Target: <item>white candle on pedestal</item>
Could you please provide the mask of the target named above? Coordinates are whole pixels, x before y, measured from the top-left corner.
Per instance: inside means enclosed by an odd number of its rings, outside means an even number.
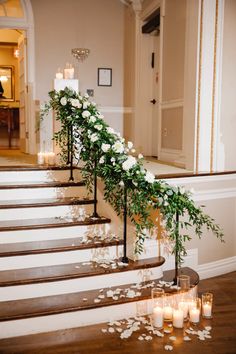
[[[164,320],[172,320],[173,310],[171,306],[165,306],[164,309]]]
[[[57,72],[56,75],[56,79],[63,79],[63,74],[61,72]]]
[[[183,310],[179,309],[178,310],[174,310],[173,313],[173,326],[176,328],[183,328],[184,318],[184,314]]]
[[[184,318],[187,318],[188,314],[188,311],[189,307],[187,302],[185,301],[180,301],[178,305],[179,309],[180,309],[182,310],[184,314]]]
[[[158,306],[156,306],[153,310],[153,326],[158,328],[162,328],[163,326],[163,317],[164,313],[163,312],[163,308],[162,308]]]
[[[190,321],[190,322],[194,323],[198,323],[200,320],[200,310],[197,308],[192,308],[192,310],[191,308],[189,312],[190,318],[189,317]]]
[[[44,163],[44,153],[40,152],[37,154],[37,161],[39,165],[45,164]]]
[[[203,303],[202,310],[202,315],[206,317],[211,317],[212,313],[212,308],[211,304],[205,303],[204,305]]]

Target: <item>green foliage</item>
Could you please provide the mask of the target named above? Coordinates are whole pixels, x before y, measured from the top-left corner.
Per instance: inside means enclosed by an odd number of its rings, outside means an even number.
[[[182,258],[186,253],[184,243],[192,238],[185,233],[188,227],[193,227],[197,236],[201,237],[205,227],[213,232],[219,239],[223,240],[223,234],[220,228],[211,217],[205,214],[202,209],[196,206],[191,198],[191,194],[180,187],[173,187],[160,180],[156,180],[153,174],[143,168],[142,155],[137,158],[131,156],[135,151],[131,142],[125,143],[124,139],[105,122],[95,103],[88,101],[88,95],[81,96],[69,88],[58,92],[54,91],[49,92],[50,100],[42,111],[41,117],[46,116],[51,108],[56,113],[56,119],[60,121],[61,129],[54,136],[56,143],[60,146],[62,161],[67,162],[68,147],[74,158],[79,154],[84,163],[82,173],[89,190],[92,190],[93,178],[94,173],[104,181],[104,199],[110,203],[119,216],[123,211],[123,202],[124,186],[127,190],[128,215],[136,229],[136,253],[142,253],[146,230],[151,230],[154,226],[150,213],[152,209],[160,209],[165,227],[170,238],[175,244],[173,251],[176,255],[178,263],[182,262]],[[73,139],[68,143],[68,130],[73,127]],[[180,217],[176,222],[177,212]]]

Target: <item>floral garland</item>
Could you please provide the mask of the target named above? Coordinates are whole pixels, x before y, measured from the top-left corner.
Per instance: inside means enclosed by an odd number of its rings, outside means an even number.
[[[223,234],[220,228],[211,217],[205,214],[202,209],[196,206],[191,198],[191,194],[180,187],[172,187],[163,181],[155,179],[154,175],[143,167],[143,157],[140,153],[137,158],[133,156],[135,152],[132,142],[125,143],[124,138],[107,124],[103,119],[103,115],[99,112],[94,102],[90,102],[87,93],[83,96],[68,88],[64,90],[49,92],[50,100],[41,111],[41,118],[47,115],[50,109],[54,110],[57,119],[61,124],[61,130],[54,134],[54,139],[61,149],[62,160],[67,161],[67,136],[69,127],[73,126],[73,148],[72,153],[75,158],[79,155],[85,164],[82,170],[82,174],[85,179],[88,189],[92,189],[94,172],[103,179],[105,185],[104,192],[104,199],[112,205],[118,215],[122,214],[124,205],[124,188],[127,194],[127,209],[128,215],[136,229],[136,242],[135,253],[141,253],[146,235],[146,230],[151,230],[154,226],[150,214],[153,209],[160,209],[165,228],[170,238],[174,243],[173,253],[177,255],[179,265],[186,253],[184,242],[191,239],[187,233],[179,234],[180,229],[184,231],[192,225],[197,236],[201,237],[204,226],[215,234],[223,242]],[[179,217],[176,222],[176,212]]]

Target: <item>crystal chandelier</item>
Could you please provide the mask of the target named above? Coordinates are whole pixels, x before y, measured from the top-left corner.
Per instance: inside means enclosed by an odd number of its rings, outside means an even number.
[[[77,60],[82,62],[83,61],[87,58],[90,52],[90,50],[85,48],[73,48],[71,52],[72,54]]]

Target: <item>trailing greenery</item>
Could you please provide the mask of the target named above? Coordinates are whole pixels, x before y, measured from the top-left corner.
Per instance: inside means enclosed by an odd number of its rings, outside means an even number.
[[[173,187],[161,180],[155,179],[154,175],[143,167],[143,156],[133,157],[134,151],[132,142],[125,143],[124,139],[105,122],[95,103],[89,101],[89,95],[82,96],[67,87],[64,91],[49,91],[50,101],[45,106],[40,114],[42,118],[46,116],[51,108],[55,111],[56,119],[60,121],[61,129],[54,136],[56,143],[60,146],[62,160],[66,163],[68,148],[68,130],[72,124],[74,134],[69,147],[75,159],[80,158],[85,162],[82,172],[88,188],[92,190],[93,176],[94,172],[103,179],[105,185],[104,192],[104,199],[112,205],[118,215],[123,213],[124,187],[127,191],[127,209],[128,215],[136,229],[136,253],[141,253],[146,235],[146,230],[151,230],[154,226],[150,214],[153,209],[160,209],[165,229],[167,230],[169,237],[175,243],[173,253],[177,254],[179,265],[186,253],[184,242],[190,240],[190,236],[185,233],[189,226],[193,227],[197,236],[201,237],[205,227],[213,232],[223,242],[223,234],[220,228],[211,217],[205,214],[201,208],[197,207],[191,197],[191,193],[180,187]],[[176,216],[178,212],[179,220],[176,225]]]

